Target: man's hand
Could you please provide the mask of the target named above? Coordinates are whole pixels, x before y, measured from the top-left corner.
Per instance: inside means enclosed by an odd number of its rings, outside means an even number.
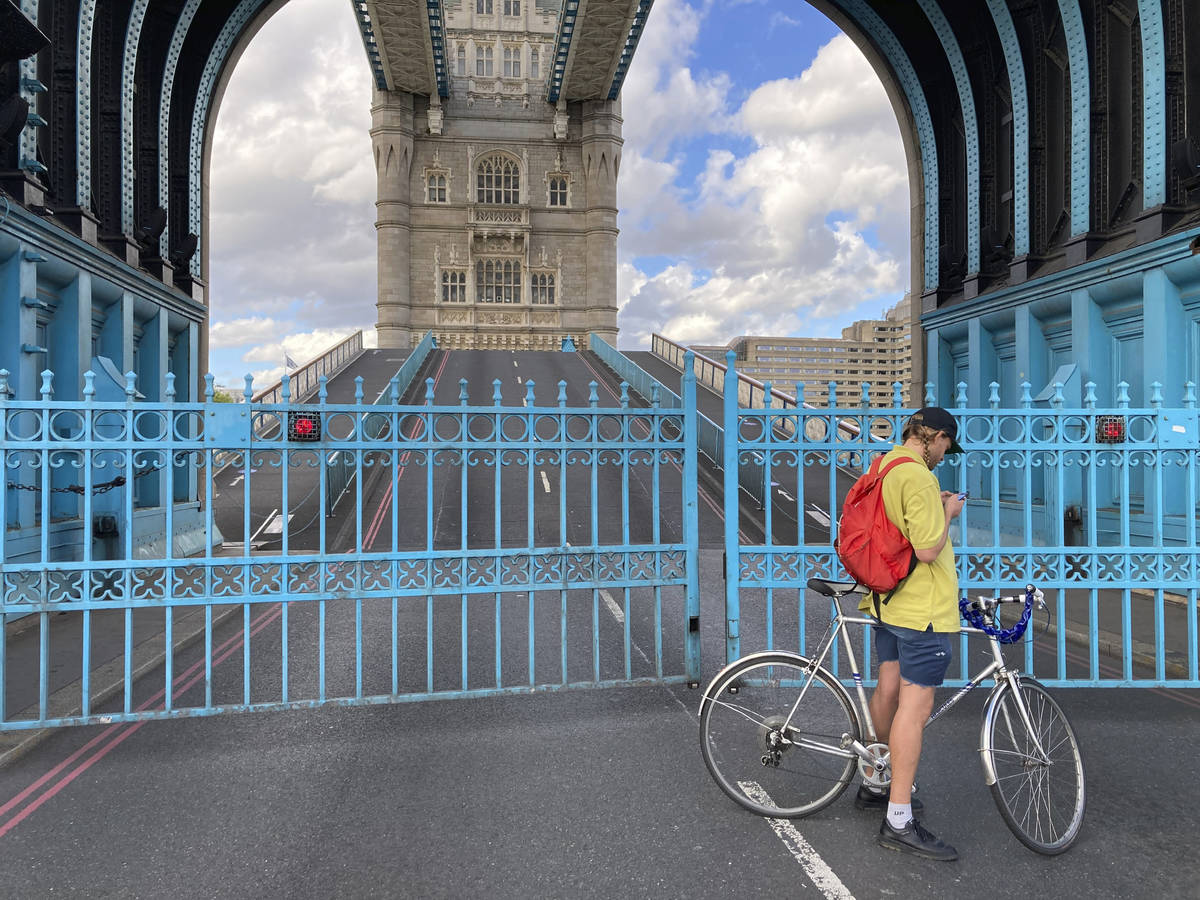
[[[965,503],[965,499],[961,499],[958,493],[953,491],[942,491],[940,495],[943,506],[947,516],[947,521],[954,520],[960,513]]]

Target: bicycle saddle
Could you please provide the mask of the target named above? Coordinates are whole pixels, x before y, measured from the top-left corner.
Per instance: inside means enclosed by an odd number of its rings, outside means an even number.
[[[828,597],[841,597],[853,593],[866,594],[868,589],[854,581],[832,581],[815,578],[810,578],[807,582],[808,588]]]

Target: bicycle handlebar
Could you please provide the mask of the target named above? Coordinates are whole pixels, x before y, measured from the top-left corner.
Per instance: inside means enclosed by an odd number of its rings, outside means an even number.
[[[1025,593],[1018,595],[991,597],[978,597],[973,600],[966,600],[967,607],[982,613],[991,613],[1000,605],[1006,603],[1025,603],[1028,598],[1032,605],[1040,609],[1046,608],[1043,591],[1027,584]]]
[[[974,600],[962,599],[959,605],[962,616],[971,626],[980,630],[1003,643],[1014,643],[1023,636],[1034,606],[1042,609],[1046,608],[1043,592],[1029,584],[1022,595],[1002,596],[990,598],[980,596]],[[1019,621],[1010,628],[1000,629],[995,625],[996,611],[1002,603],[1022,603],[1024,608]]]

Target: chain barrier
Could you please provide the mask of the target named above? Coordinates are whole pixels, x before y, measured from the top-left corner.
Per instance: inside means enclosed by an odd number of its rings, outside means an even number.
[[[125,476],[118,476],[113,479],[93,486],[92,490],[93,494],[102,494],[124,485],[128,482]],[[8,480],[6,487],[13,490],[33,492],[42,492],[42,486],[35,484],[20,484]],[[51,488],[50,493],[71,493],[82,496],[87,490],[81,485],[72,485],[64,487]],[[165,468],[164,464],[159,464],[152,467],[145,468],[135,473],[133,478],[139,478]]]

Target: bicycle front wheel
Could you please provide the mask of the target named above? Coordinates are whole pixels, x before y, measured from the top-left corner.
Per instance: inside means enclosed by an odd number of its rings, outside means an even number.
[[[804,657],[783,653],[761,653],[745,658],[722,671],[705,692],[700,711],[700,735],[704,761],[722,791],[743,807],[762,816],[792,818],[809,815],[832,803],[850,783],[858,760],[848,743],[861,737],[860,722],[849,696],[838,680],[822,668],[811,669]]]
[[[982,742],[982,757],[988,782],[1001,816],[1017,838],[1030,849],[1050,856],[1062,853],[1072,845],[1081,829],[1085,804],[1084,768],[1076,735],[1060,706],[1040,683],[1030,678],[1020,678],[1020,697],[1010,682],[995,693],[985,709]]]

